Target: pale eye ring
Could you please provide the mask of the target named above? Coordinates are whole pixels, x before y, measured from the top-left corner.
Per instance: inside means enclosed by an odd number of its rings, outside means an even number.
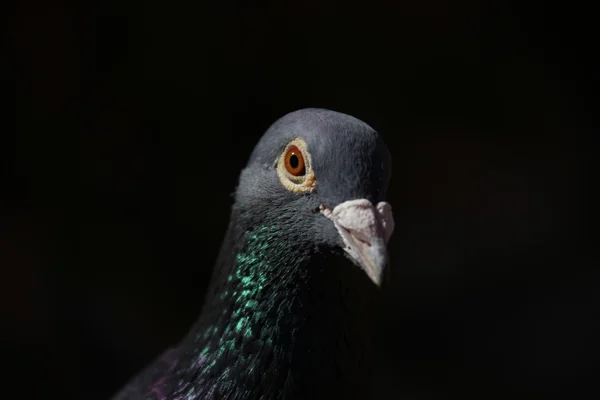
[[[297,137],[287,145],[279,157],[277,163],[277,171],[280,181],[285,188],[294,192],[300,192],[311,191],[314,189],[315,179],[314,172],[311,167],[311,157],[305,141]]]

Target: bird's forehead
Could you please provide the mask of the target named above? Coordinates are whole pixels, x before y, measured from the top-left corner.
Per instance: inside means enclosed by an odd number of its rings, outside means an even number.
[[[276,121],[267,131],[256,146],[250,158],[249,164],[256,163],[270,163],[277,159],[281,152],[290,141],[296,138],[300,138],[304,140],[315,162],[325,161],[327,155],[336,155],[346,157],[353,154],[357,156],[363,155],[371,157],[376,156],[387,158],[387,150],[376,131],[362,121],[352,116],[337,112],[323,109],[303,109],[288,114]]]

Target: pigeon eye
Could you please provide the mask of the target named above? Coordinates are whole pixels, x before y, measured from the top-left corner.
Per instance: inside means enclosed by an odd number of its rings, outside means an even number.
[[[295,176],[299,176],[304,175],[306,171],[305,166],[304,158],[301,152],[298,147],[291,145],[286,152],[284,161],[286,169],[289,173]]]
[[[293,192],[303,192],[314,190],[315,180],[314,172],[311,167],[311,158],[305,141],[297,137],[287,145],[281,154],[277,161],[277,173],[281,183],[287,189]]]

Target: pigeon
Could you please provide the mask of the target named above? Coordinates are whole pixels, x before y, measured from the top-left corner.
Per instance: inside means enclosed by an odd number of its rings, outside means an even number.
[[[249,155],[249,161],[241,172],[227,230],[218,255],[200,316],[183,339],[130,381],[112,400],[193,400],[210,399],[249,400],[294,399],[369,399],[372,388],[374,316],[382,288],[389,274],[387,245],[394,228],[391,205],[385,200],[391,176],[391,156],[381,136],[366,123],[352,116],[331,110],[311,108],[291,112],[272,124]]]

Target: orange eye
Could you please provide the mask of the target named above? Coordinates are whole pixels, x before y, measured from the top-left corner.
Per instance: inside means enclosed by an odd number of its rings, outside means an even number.
[[[284,160],[286,170],[291,174],[295,176],[300,176],[305,175],[305,163],[304,158],[301,151],[296,146],[292,145],[288,149],[285,155]]]

